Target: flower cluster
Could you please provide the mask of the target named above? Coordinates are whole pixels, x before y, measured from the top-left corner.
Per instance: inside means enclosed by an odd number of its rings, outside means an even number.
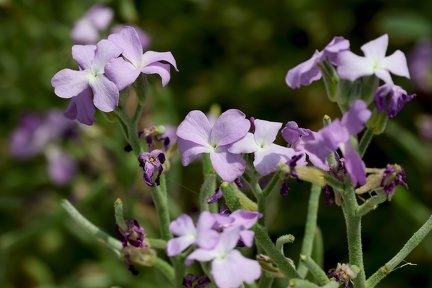
[[[211,268],[210,272],[217,286],[222,288],[235,287],[240,287],[243,282],[251,284],[260,277],[261,273],[260,267],[257,261],[251,260],[246,258],[235,248],[240,242],[249,247],[253,245],[254,232],[249,230],[262,215],[257,212],[238,210],[229,215],[213,213],[206,211],[201,213],[195,226],[190,216],[182,214],[170,224],[170,229],[172,233],[178,237],[168,241],[167,246],[167,255],[172,256],[180,254],[190,246],[193,245],[196,249],[187,256],[185,264],[190,265],[195,261],[206,262],[211,261]]]
[[[79,66],[79,70],[64,69],[55,74],[51,81],[52,85],[57,96],[64,98],[72,98],[66,110],[65,116],[70,119],[76,119],[83,124],[91,125],[96,121],[94,114],[97,108],[104,112],[112,112],[119,104],[119,92],[135,82],[140,74],[158,74],[162,79],[163,87],[170,81],[170,65],[177,69],[175,60],[170,52],[160,52],[148,51],[143,54],[143,48],[136,30],[130,26],[124,26],[119,33],[112,34],[106,39],[101,40],[95,45],[73,45],[72,50],[72,56]],[[163,63],[159,61],[165,61],[169,64]]]

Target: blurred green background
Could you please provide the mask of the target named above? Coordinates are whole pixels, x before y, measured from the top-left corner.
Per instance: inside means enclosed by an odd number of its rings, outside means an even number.
[[[285,123],[294,120],[302,127],[319,130],[323,114],[340,117],[337,107],[327,100],[323,83],[319,81],[296,90],[289,89],[284,80],[288,70],[311,57],[315,49],[321,50],[334,36],[343,36],[351,41],[351,51],[359,54],[361,45],[387,32],[390,39],[388,54],[398,49],[410,54],[419,39],[432,38],[432,1],[425,0],[413,2],[408,0],[366,1],[357,0],[339,1],[286,0],[282,1],[183,0],[171,1],[98,1],[0,0],[0,268],[0,287],[154,287],[164,282],[163,276],[151,268],[140,268],[140,276],[134,277],[111,251],[100,245],[71,221],[59,207],[58,200],[67,197],[88,219],[114,236],[113,202],[120,196],[125,202],[126,218],[137,217],[151,237],[157,235],[157,223],[147,191],[142,182],[140,169],[133,156],[122,151],[125,143],[119,128],[96,112],[97,122],[93,127],[79,126],[79,137],[62,143],[79,163],[79,175],[68,185],[59,187],[52,183],[46,171],[46,160],[42,154],[28,161],[18,161],[9,156],[9,138],[24,113],[44,111],[53,108],[65,109],[68,101],[55,96],[50,81],[55,73],[64,68],[77,69],[71,55],[72,41],[69,36],[75,20],[82,16],[94,3],[103,3],[115,10],[114,22],[136,24],[151,36],[151,51],[172,51],[180,72],[173,72],[168,88],[160,89],[160,77],[148,76],[152,87],[149,103],[144,112],[141,128],[156,124],[178,124],[191,109],[208,111],[215,102],[223,109],[236,108],[256,118]],[[432,90],[419,89],[408,80],[397,78],[396,82],[409,92],[418,94],[396,118],[389,121],[388,132],[375,138],[365,157],[367,167],[384,167],[388,163],[400,163],[405,169],[410,190],[399,189],[391,202],[383,204],[377,210],[365,216],[363,225],[366,274],[370,275],[391,258],[432,213],[431,138],[421,138],[418,126],[423,116],[432,113]],[[290,181],[291,191],[286,199],[274,194],[269,224],[272,238],[287,233],[295,234],[297,241],[286,249],[286,255],[297,261],[302,239],[308,195],[308,185]],[[405,260],[418,265],[404,267],[389,275],[378,287],[432,287],[432,234]],[[325,249],[325,271],[335,267],[338,262],[347,262],[347,249],[342,211],[336,206],[326,206],[322,200],[318,222],[323,233]],[[180,172],[175,169],[166,177],[171,191],[185,212],[192,213],[196,208],[194,202],[202,180],[199,164],[193,164]],[[173,163],[174,168],[179,165],[178,156]]]

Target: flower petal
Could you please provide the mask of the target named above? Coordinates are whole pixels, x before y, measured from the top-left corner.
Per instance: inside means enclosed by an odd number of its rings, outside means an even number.
[[[348,130],[349,135],[355,135],[364,129],[366,123],[372,114],[367,108],[367,106],[365,102],[361,100],[355,100],[348,111],[344,115],[341,121],[342,125]]]
[[[254,122],[255,128],[254,136],[257,144],[262,146],[271,144],[274,142],[279,131],[282,126],[282,123],[277,122],[273,122],[257,119],[256,118]]]
[[[73,46],[72,47],[72,55],[73,59],[77,62],[81,70],[84,70],[90,68],[91,64],[92,63],[95,56],[96,45],[75,45]]]
[[[81,123],[88,125],[92,125],[96,120],[94,116],[96,109],[93,103],[93,93],[89,86],[87,89],[86,89],[75,97],[72,98],[64,114],[66,118],[73,120],[77,120]]]
[[[228,150],[229,152],[234,154],[247,153],[252,153],[258,151],[260,148],[255,141],[254,135],[251,133],[247,133],[244,137],[236,142],[230,146]]]
[[[98,42],[97,47],[95,52],[95,56],[92,65],[92,67],[96,68],[99,72],[103,72],[105,66],[108,62],[114,58],[118,57],[121,54],[122,50],[120,47],[105,39]]]
[[[404,77],[410,79],[410,76],[407,64],[407,61],[404,53],[399,50],[397,50],[391,55],[387,57],[383,60],[384,65],[387,70],[396,75]]]
[[[102,30],[106,29],[111,22],[114,15],[114,13],[112,9],[103,5],[97,4],[96,4],[89,9],[85,16],[90,20],[97,29]]]
[[[299,88],[301,85],[306,86],[315,81],[320,79],[322,75],[319,69],[316,64],[316,61],[320,55],[318,51],[315,51],[314,55],[308,60],[304,62],[289,70],[286,76],[285,80],[288,86],[292,88]]]
[[[361,77],[370,75],[374,74],[374,68],[373,64],[371,60],[364,57],[361,57],[355,54],[350,51],[346,50],[339,53],[336,61],[338,66],[337,71],[341,79],[350,80],[348,81],[353,81]]]
[[[105,67],[105,73],[108,79],[115,83],[120,91],[124,89],[128,86],[135,82],[135,81],[141,73],[140,69],[135,68],[130,62],[126,61],[122,58],[117,58],[110,61]]]
[[[63,69],[54,75],[51,81],[52,86],[55,88],[54,91],[56,95],[62,98],[69,98],[73,97],[77,95],[89,87],[89,71],[79,71],[68,69]]]
[[[141,72],[145,74],[157,74],[161,77],[162,81],[162,86],[165,86],[169,83],[170,79],[170,66],[171,65],[162,63],[156,62],[151,64],[150,64],[141,69]]]
[[[165,61],[169,63],[174,67],[177,72],[178,70],[176,65],[176,61],[171,52],[164,52],[146,51],[142,56],[142,67],[144,67],[153,63],[161,61]]]
[[[385,34],[380,37],[365,44],[361,47],[361,49],[366,57],[367,58],[372,60],[376,63],[379,62],[385,58],[386,51],[388,46],[388,36],[389,35]]]
[[[167,242],[167,255],[171,257],[171,256],[175,256],[181,253],[191,245],[193,244],[194,240],[195,239],[188,235],[184,236],[183,236],[171,239]]]
[[[235,181],[235,179],[241,176],[245,172],[246,163],[242,156],[234,154],[228,152],[227,146],[218,147],[216,151],[210,153],[210,158],[214,168],[217,173],[224,181],[231,182]]]
[[[178,148],[181,155],[182,160],[182,164],[185,166],[189,165],[192,161],[194,161],[199,154],[205,153],[209,153],[214,150],[213,149],[191,141],[182,139],[183,138],[178,138]]]
[[[115,44],[119,47],[123,49],[122,55],[128,59],[137,69],[143,67],[141,57],[142,59],[143,50],[137,33],[133,27],[129,26],[124,26],[120,32],[121,33],[111,34],[107,39]]]
[[[188,113],[188,114],[178,127],[176,133],[178,137],[207,147],[210,149],[214,148],[209,144],[211,128],[210,124],[206,116],[202,111],[195,110]]]
[[[119,92],[117,87],[114,83],[110,81],[104,76],[98,76],[90,81],[90,85],[93,91],[94,95],[93,101],[95,106],[100,110],[104,112],[109,112],[113,111],[118,104],[119,98]]]
[[[225,257],[221,259],[217,258],[212,262],[211,273],[215,280],[217,287],[224,288],[236,288],[242,286],[242,283],[245,282],[251,284],[260,277],[261,273],[261,268],[257,261],[252,260],[244,257],[239,251],[233,250]]]
[[[247,119],[245,119],[245,114],[239,110],[235,109],[229,109],[220,115],[216,121],[211,131],[210,136],[210,143],[214,145],[215,144],[219,146],[227,145],[231,144],[244,137],[248,131],[250,127],[250,121]]]
[[[355,188],[358,183],[363,186],[366,182],[366,166],[357,152],[353,147],[349,141],[340,146],[340,148],[345,159],[345,166],[348,173]]]
[[[254,166],[259,173],[263,176],[267,175],[278,170],[278,163],[284,163],[290,159],[294,155],[294,151],[293,149],[274,144],[271,145],[263,149],[261,149],[255,152]]]

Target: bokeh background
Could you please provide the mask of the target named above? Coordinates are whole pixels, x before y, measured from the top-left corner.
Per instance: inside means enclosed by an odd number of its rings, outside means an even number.
[[[64,111],[68,101],[55,96],[50,81],[55,73],[64,68],[77,69],[71,55],[72,40],[69,36],[74,23],[95,3],[102,3],[115,10],[113,24],[136,24],[151,37],[151,51],[172,51],[181,72],[172,72],[172,81],[162,90],[159,77],[150,75],[151,90],[141,123],[142,128],[155,124],[178,124],[191,109],[207,111],[216,103],[222,110],[236,108],[256,118],[285,123],[294,120],[301,126],[316,130],[320,128],[322,116],[340,117],[340,112],[326,97],[323,83],[319,81],[292,91],[283,80],[289,69],[310,58],[315,49],[321,49],[335,36],[343,36],[351,41],[351,50],[359,54],[361,45],[388,32],[390,40],[388,54],[398,49],[405,52],[410,60],[423,64],[420,77],[410,80],[397,78],[396,83],[402,85],[408,93],[417,93],[417,98],[408,104],[398,116],[390,121],[387,132],[375,138],[365,157],[367,167],[384,167],[388,163],[399,163],[405,168],[410,191],[399,188],[392,201],[383,204],[375,211],[364,217],[363,225],[366,272],[369,276],[391,258],[432,213],[432,152],[432,120],[428,117],[432,112],[432,53],[422,46],[432,37],[432,2],[427,0],[412,1],[404,0],[371,1],[351,0],[346,1],[276,0],[263,1],[197,0],[160,1],[152,0],[92,1],[0,0],[0,272],[0,287],[154,287],[165,283],[162,275],[150,268],[141,268],[139,276],[133,276],[113,253],[99,244],[73,223],[59,206],[59,199],[68,198],[88,219],[114,236],[113,202],[120,196],[125,203],[126,218],[135,217],[141,222],[150,236],[157,236],[157,219],[134,156],[123,151],[125,142],[119,128],[97,112],[97,123],[91,127],[76,125],[72,137],[55,141],[55,145],[68,152],[77,164],[77,174],[67,185],[53,183],[47,171],[47,150],[29,159],[17,159],[11,156],[10,138],[23,116],[32,113],[44,114],[53,107]],[[270,204],[269,227],[272,238],[289,233],[294,234],[298,240],[285,249],[286,255],[297,261],[303,233],[309,185],[290,181],[291,193],[284,199],[275,193]],[[379,287],[432,287],[432,234],[405,260],[413,264],[399,269],[383,280]],[[318,222],[323,234],[325,249],[325,270],[335,267],[338,262],[347,262],[347,249],[342,211],[336,206],[326,206],[323,199]],[[170,192],[184,212],[196,213],[196,199],[202,180],[199,163],[180,170],[178,156],[167,178]],[[180,212],[172,211],[173,217]]]

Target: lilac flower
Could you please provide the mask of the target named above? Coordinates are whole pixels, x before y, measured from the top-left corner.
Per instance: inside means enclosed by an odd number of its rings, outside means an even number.
[[[160,184],[160,176],[163,170],[163,164],[165,161],[165,156],[162,150],[156,149],[149,152],[145,152],[141,154],[138,158],[139,166],[143,168],[144,172],[143,176],[145,183],[151,187],[153,187]],[[158,169],[158,174],[153,182],[153,177],[155,169]]]
[[[277,164],[285,162],[294,155],[294,150],[289,148],[274,144],[277,134],[283,123],[272,122],[256,119],[253,121],[255,129],[254,134],[248,133],[241,139],[233,144],[228,150],[229,152],[237,154],[244,153],[254,153],[254,161],[253,163],[257,171],[264,176],[278,170]]]
[[[381,187],[383,187],[383,190],[387,193],[385,194],[390,195],[394,190],[397,185],[402,184],[408,190],[408,186],[406,182],[406,175],[404,169],[399,165],[388,165],[386,169],[384,171],[382,175]]]
[[[354,271],[350,264],[342,264],[338,263],[336,269],[333,268],[328,271],[327,275],[328,275],[331,280],[332,278],[340,283],[345,285],[345,288],[349,287],[350,280],[354,279],[357,277],[358,271],[357,272],[354,268]]]
[[[307,155],[310,162],[315,166],[325,171],[329,171],[329,168],[326,160],[323,161],[313,153],[305,148],[305,143],[316,140],[316,136],[317,132],[312,131],[308,129],[303,128],[299,128],[297,123],[293,121],[289,121],[283,129],[281,133],[284,139],[289,143],[291,148],[295,151],[297,155],[302,154]],[[298,165],[304,166],[308,163],[303,159],[298,159],[296,163]]]
[[[361,49],[365,55],[365,57],[358,56],[350,51],[344,51],[339,53],[337,61],[337,71],[340,77],[340,78],[352,81],[364,76],[375,75],[387,84],[391,84],[393,83],[390,72],[396,75],[410,78],[405,55],[399,49],[390,56],[385,56],[388,45],[388,35],[386,34],[363,45]]]
[[[234,154],[228,151],[232,144],[245,136],[249,129],[250,123],[242,112],[234,109],[230,109],[220,115],[220,116],[212,126],[207,117],[200,111],[195,110],[189,113],[181,124],[177,127],[178,147],[182,157],[182,162],[184,166],[188,165],[200,154],[205,153],[209,153],[213,167],[219,176],[225,181],[232,182],[243,174],[246,166],[245,162],[241,155]]]
[[[212,227],[215,222],[213,215],[207,211],[203,211],[200,215],[196,228],[190,216],[184,214],[180,215],[177,219],[171,222],[170,226],[170,230],[174,235],[179,236],[168,241],[167,244],[167,256],[173,256],[178,255],[191,245],[193,244],[204,249],[210,249],[214,247],[219,237],[218,233],[214,230],[212,230]]]
[[[99,32],[104,30],[108,27],[112,20],[114,14],[112,9],[100,4],[96,4],[89,9],[84,16],[76,21],[73,28],[71,32],[71,37],[75,43],[80,44],[93,44],[97,43],[100,38]]]
[[[132,219],[125,220],[125,223],[128,229],[127,231],[122,231],[118,225],[115,226],[115,231],[118,238],[122,243],[123,247],[127,247],[128,245],[129,244],[135,247],[142,248],[148,247],[148,246],[144,241],[146,234],[143,228],[142,228],[137,220],[132,218]]]
[[[348,112],[347,111],[340,122],[337,118],[329,125],[321,129],[316,135],[316,140],[305,143],[305,148],[313,153],[322,160],[323,162],[328,155],[339,147],[345,159],[345,166],[348,173],[354,186],[359,182],[362,186],[366,181],[366,168],[364,163],[350,142],[350,136],[355,135],[363,129],[366,122],[371,117],[371,112],[368,110],[365,102],[361,100],[356,100],[352,105]]]
[[[239,240],[240,232],[240,228],[235,228],[237,229],[228,230],[221,233],[219,240],[214,248],[208,249],[199,248],[192,252],[186,259],[186,264],[189,265],[195,260],[202,262],[206,262],[211,261],[211,273],[217,286],[223,288],[233,288],[240,287],[244,281],[245,283],[251,284],[261,276],[261,268],[257,261],[245,258],[240,252],[234,249]]]
[[[159,74],[162,79],[162,84],[163,86],[167,85],[170,79],[170,65],[159,62],[160,61],[165,61],[171,64],[177,72],[176,62],[171,52],[160,52],[148,51],[143,54],[143,48],[140,42],[139,37],[135,29],[129,26],[122,27],[121,33],[111,34],[107,39],[123,49],[122,55],[127,59],[127,61],[121,57],[113,60],[106,67],[105,71],[107,75],[117,86],[120,91],[124,89],[135,81],[141,73],[148,74]]]
[[[399,86],[391,84],[384,84],[378,88],[375,94],[374,101],[378,112],[385,110],[388,116],[388,117],[392,118],[396,116],[402,109],[405,104],[413,99],[417,94],[408,95],[406,91]]]
[[[93,115],[95,110],[93,106],[104,112],[111,112],[118,105],[119,97],[119,91],[115,84],[108,79],[104,74],[104,67],[110,60],[120,55],[121,49],[107,40],[101,40],[96,46],[90,45],[84,46],[75,44],[72,48],[72,55],[79,65],[79,71],[68,69],[64,69],[55,74],[51,81],[51,83],[55,90],[56,95],[63,98],[73,98],[66,111],[66,116],[71,119],[76,119],[82,123],[89,125],[95,122]]]
[[[331,63],[335,64],[336,57],[339,52],[349,49],[350,43],[342,37],[335,37],[320,53],[317,49],[312,57],[312,58],[300,64],[292,69],[288,71],[285,80],[288,86],[292,88],[297,88],[301,86],[301,85],[306,86],[314,81],[319,80],[322,76],[321,72],[317,64],[322,62],[328,59]]]
[[[147,50],[150,46],[150,42],[151,42],[149,35],[145,32],[139,27],[135,25],[129,25],[130,26],[134,28],[137,33],[140,42],[143,50]],[[128,25],[115,25],[111,30],[111,33],[120,33],[122,29],[123,28]]]

